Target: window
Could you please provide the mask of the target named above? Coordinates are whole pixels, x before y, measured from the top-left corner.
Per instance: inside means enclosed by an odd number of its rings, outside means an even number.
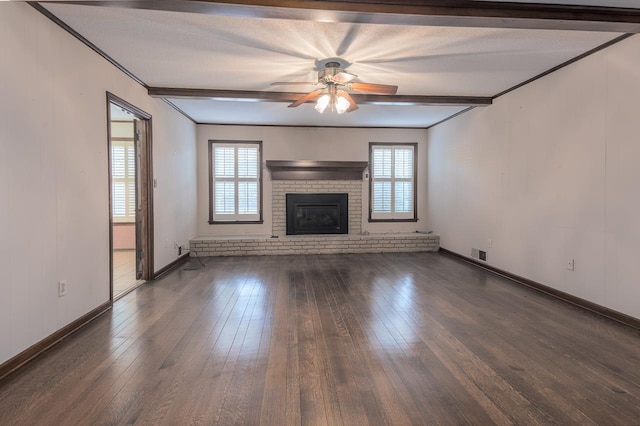
[[[370,216],[369,221],[395,221],[399,220],[410,221],[417,221],[416,206],[416,158],[417,144],[370,143]]]
[[[131,223],[135,222],[136,214],[136,207],[135,198],[136,194],[135,175],[135,151],[133,139],[129,141],[112,141],[111,145],[112,179],[112,214],[114,222],[121,222]]]
[[[210,187],[210,208],[209,223],[225,223],[246,222],[262,223],[262,208],[261,195],[262,165],[261,142],[239,142],[209,141]]]

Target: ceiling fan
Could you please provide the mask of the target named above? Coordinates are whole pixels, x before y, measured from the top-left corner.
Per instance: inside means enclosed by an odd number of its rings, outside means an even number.
[[[318,82],[275,82],[270,85],[323,85],[323,87],[315,90],[303,96],[288,106],[291,107],[296,107],[310,100],[317,99],[315,109],[322,113],[328,107],[340,114],[358,109],[357,104],[348,92],[352,91],[388,95],[392,95],[396,94],[398,87],[393,85],[375,84],[359,82],[351,82],[357,76],[342,69],[339,62],[331,61],[325,63],[324,68],[318,72]]]

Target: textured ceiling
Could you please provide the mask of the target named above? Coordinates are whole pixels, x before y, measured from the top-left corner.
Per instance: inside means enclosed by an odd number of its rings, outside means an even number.
[[[239,90],[264,90],[305,91],[305,86],[269,86],[274,81],[315,81],[317,61],[332,57],[340,57],[350,64],[347,70],[358,75],[360,81],[399,85],[398,95],[423,95],[492,96],[615,38],[619,34],[594,32],[435,27],[316,22],[238,17],[73,5],[46,4],[50,11],[150,86]],[[308,104],[291,110],[281,103],[263,103],[171,100],[198,122],[260,124],[426,127],[462,109],[457,107],[361,106],[360,110],[339,117],[327,113],[320,115]]]

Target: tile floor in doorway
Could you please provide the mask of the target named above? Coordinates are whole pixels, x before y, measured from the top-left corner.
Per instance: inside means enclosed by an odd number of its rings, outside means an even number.
[[[136,286],[145,281],[142,280],[136,280],[135,273],[135,250],[114,250],[113,255],[113,294],[114,298],[131,288]]]

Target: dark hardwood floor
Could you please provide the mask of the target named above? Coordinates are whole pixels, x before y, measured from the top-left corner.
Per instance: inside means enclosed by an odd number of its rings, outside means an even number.
[[[640,332],[515,284],[446,255],[434,253],[206,258],[206,268],[191,271],[180,269],[138,289],[116,302],[112,310],[0,383],[0,425],[195,424],[299,425],[432,424],[489,424],[640,425]]]

